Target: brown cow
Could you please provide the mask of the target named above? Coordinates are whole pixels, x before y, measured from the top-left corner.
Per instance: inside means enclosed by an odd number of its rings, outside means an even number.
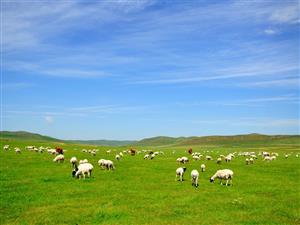
[[[188,151],[189,154],[192,154],[192,148],[189,148]]]
[[[63,149],[59,147],[54,148],[56,149],[56,153],[59,154],[63,154]]]

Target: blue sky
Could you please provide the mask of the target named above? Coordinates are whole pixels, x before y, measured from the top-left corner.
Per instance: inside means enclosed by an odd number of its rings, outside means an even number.
[[[178,136],[228,135],[258,132],[268,134],[299,134],[299,1],[200,1],[119,0],[113,1],[31,1],[1,1],[1,46],[2,68],[1,96],[1,130],[26,130],[65,139],[140,139],[157,135]]]

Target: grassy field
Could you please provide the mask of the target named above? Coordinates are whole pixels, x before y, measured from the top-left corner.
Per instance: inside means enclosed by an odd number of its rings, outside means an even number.
[[[81,152],[82,148],[89,148],[78,145],[61,145],[67,150],[65,154],[66,160],[64,164],[57,164],[52,162],[53,156],[46,153],[36,153],[23,150],[21,154],[16,154],[14,150],[6,151],[2,150],[6,142],[2,142],[0,153],[1,160],[0,169],[0,224],[132,224],[204,224],[220,225],[251,224],[276,224],[280,225],[289,224],[300,224],[300,158],[295,157],[296,153],[300,152],[299,145],[271,145],[258,147],[244,146],[229,147],[211,146],[193,146],[194,151],[214,151],[202,155],[210,154],[214,159],[219,155],[231,152],[250,151],[258,152],[263,150],[276,152],[280,154],[276,161],[264,162],[260,158],[252,165],[245,166],[245,157],[237,157],[231,163],[218,165],[213,161],[192,161],[186,164],[187,170],[185,177],[185,181],[181,183],[174,180],[176,168],[180,166],[176,162],[176,158],[189,155],[185,152],[188,147],[151,148],[155,150],[162,150],[166,154],[157,156],[154,160],[143,160],[143,154],[133,156],[127,155],[119,162],[115,162],[116,171],[105,171],[100,169],[96,162],[101,158],[110,159],[114,161],[115,151],[125,150],[127,147],[111,147],[114,151],[110,154],[105,153],[109,147],[96,147],[100,150],[96,156]],[[95,166],[91,179],[78,180],[71,177],[71,166],[68,159],[73,156],[82,159],[86,158]],[[217,183],[210,183],[209,179],[219,168],[228,168],[234,171],[233,186],[222,186]],[[201,163],[205,163],[207,170],[200,174],[198,189],[191,186],[190,173],[192,169],[200,169]],[[32,144],[21,141],[9,141],[11,149],[16,146],[24,150],[24,146]],[[38,146],[55,146],[55,143],[33,143]],[[283,157],[283,153],[292,153],[288,160]]]

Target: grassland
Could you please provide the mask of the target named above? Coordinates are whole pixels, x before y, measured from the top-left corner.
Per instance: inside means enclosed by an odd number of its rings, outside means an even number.
[[[259,158],[254,165],[246,166],[243,157],[236,158],[229,164],[216,165],[215,161],[205,161],[207,168],[206,172],[200,174],[199,187],[195,188],[191,186],[190,175],[191,170],[195,168],[200,170],[200,166],[204,161],[192,161],[186,165],[188,169],[183,183],[174,180],[175,176],[175,169],[179,166],[176,162],[177,157],[187,155],[186,149],[191,146],[167,147],[156,147],[151,149],[164,151],[166,155],[158,156],[153,160],[143,160],[143,154],[132,156],[126,155],[120,162],[116,162],[116,171],[103,171],[97,165],[97,161],[101,158],[114,159],[114,154],[107,154],[105,150],[110,149],[117,152],[127,147],[96,147],[100,150],[95,157],[87,153],[80,152],[82,148],[92,148],[92,146],[86,146],[60,143],[65,150],[66,163],[56,164],[52,162],[53,156],[46,153],[36,153],[23,150],[21,154],[16,154],[13,150],[3,151],[3,145],[9,143],[11,148],[18,147],[22,148],[33,143],[22,140],[2,140],[0,154],[1,159],[0,170],[0,224],[148,224],[196,224],[227,225],[250,224],[275,225],[300,224],[300,158],[295,158],[296,152],[300,153],[299,145],[278,143],[258,146],[246,145],[241,146],[234,144],[230,147],[219,145],[192,146],[194,151],[199,151],[214,157],[234,151],[260,151],[264,150],[278,152],[280,155],[276,161],[264,162]],[[72,156],[76,156],[81,159],[86,158],[95,166],[91,179],[79,180],[71,178],[71,166],[68,160]],[[210,176],[219,168],[230,168],[235,172],[233,186],[226,187],[209,181]],[[57,146],[56,142],[34,142],[38,146]],[[284,159],[283,153],[292,153],[288,159]]]

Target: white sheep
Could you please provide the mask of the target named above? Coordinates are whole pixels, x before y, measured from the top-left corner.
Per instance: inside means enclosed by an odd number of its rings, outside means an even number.
[[[150,157],[151,160],[155,158],[156,154],[151,154]]]
[[[5,151],[9,150],[9,147],[11,146],[7,145],[4,145],[3,148],[3,150],[7,150]]]
[[[113,171],[115,168],[112,161],[110,160],[100,159],[98,162],[99,166],[101,166],[103,170],[105,168],[108,170],[112,169]]]
[[[72,157],[70,160],[70,163],[72,164],[73,168],[77,162],[77,158],[76,157]]]
[[[245,159],[246,165],[249,165],[249,159],[247,158]]]
[[[177,158],[177,160],[176,161],[184,164],[189,161],[187,157],[180,157],[182,158]]]
[[[199,156],[195,155],[192,157],[195,161],[197,161],[201,158]]]
[[[150,156],[151,155],[147,154],[144,156],[144,159],[148,159]]]
[[[82,160],[80,160],[79,163],[80,164],[88,163],[88,160],[86,159]]]
[[[206,156],[206,160],[212,160],[212,157],[210,156]]]
[[[222,160],[222,158],[217,158],[217,164],[221,164]]]
[[[272,157],[268,156],[265,156],[263,160],[264,161],[269,161],[273,160],[273,157],[275,157],[276,159],[276,156],[272,156]]]
[[[121,156],[117,154],[115,157],[116,160],[119,161],[121,157],[119,157]]]
[[[64,155],[60,154],[56,156],[53,160],[53,162],[60,162],[58,163],[63,162],[64,162]]]
[[[197,170],[192,170],[191,175],[192,186],[193,185],[195,185],[195,187],[198,187],[198,183],[199,173]]]
[[[175,180],[176,182],[178,175],[179,177],[179,179],[182,183],[183,179],[183,176],[186,170],[186,168],[184,167],[180,167],[176,169],[176,175]]]
[[[252,158],[249,159],[251,165],[252,164],[254,163],[254,159]]]
[[[205,172],[206,167],[205,164],[201,164],[201,171],[204,172]]]
[[[223,170],[219,170],[210,178],[210,182],[215,182],[213,181],[217,178],[220,179],[220,183],[222,186],[222,180],[226,180],[226,184],[225,184],[227,187],[229,180],[231,185],[232,185],[233,171],[229,169],[221,169]]]
[[[80,178],[80,176],[83,176],[85,180],[85,175],[86,173],[88,177],[90,177],[93,169],[93,165],[89,163],[82,163],[84,164],[80,164],[77,168],[77,166],[75,166],[75,170],[74,170],[72,174],[74,174],[74,171],[75,171],[75,174],[74,176],[77,178]]]
[[[15,148],[15,153],[20,154],[21,152],[20,148],[15,147],[17,148]]]

